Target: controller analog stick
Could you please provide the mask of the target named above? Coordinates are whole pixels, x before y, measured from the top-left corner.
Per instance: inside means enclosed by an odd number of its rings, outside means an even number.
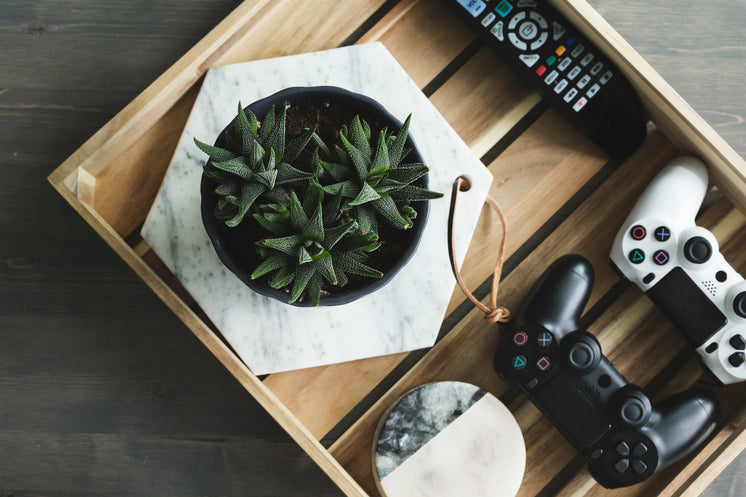
[[[631,426],[641,426],[646,420],[646,406],[640,399],[634,398],[628,398],[621,404],[619,412],[621,419],[627,424]]]
[[[572,345],[568,353],[568,359],[571,366],[576,369],[581,371],[589,368],[593,365],[595,357],[594,350],[586,343],[580,342]]]
[[[684,256],[690,261],[697,264],[701,264],[707,262],[710,258],[712,254],[712,247],[708,240],[699,236],[695,236],[687,241],[684,247]]]
[[[742,318],[746,318],[746,290],[736,295],[733,304],[734,312]]]

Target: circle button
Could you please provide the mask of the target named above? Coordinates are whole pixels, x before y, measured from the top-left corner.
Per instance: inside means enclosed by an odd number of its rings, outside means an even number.
[[[517,331],[513,336],[513,340],[516,345],[521,346],[525,345],[528,341],[528,337],[526,333],[522,331]]]
[[[705,263],[709,260],[712,254],[712,247],[708,240],[702,237],[696,236],[687,241],[684,247],[684,256],[690,261],[697,264]]]
[[[661,242],[665,242],[666,241],[671,237],[671,233],[670,229],[665,226],[661,226],[655,229],[654,235],[656,240]]]
[[[640,225],[636,225],[630,230],[630,234],[633,239],[638,240],[642,240],[646,235],[646,231],[644,227]]]

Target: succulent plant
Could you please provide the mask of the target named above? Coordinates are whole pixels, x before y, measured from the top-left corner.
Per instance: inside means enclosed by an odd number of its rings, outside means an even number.
[[[411,184],[429,171],[428,167],[421,163],[401,164],[410,151],[405,147],[411,114],[396,135],[384,128],[380,131],[375,146],[371,142],[371,129],[367,122],[355,116],[350,124],[342,129],[339,136],[342,146],[335,146],[333,153],[327,146],[319,146],[313,157],[315,169],[323,169],[334,182],[323,187],[325,192],[342,198],[341,209],[349,216],[356,219],[364,232],[378,233],[377,214],[398,230],[410,228],[417,214],[410,202],[438,199],[444,195]]]
[[[286,105],[277,116],[273,106],[260,122],[250,110],[245,114],[239,102],[237,118],[224,134],[225,147],[210,146],[195,139],[196,145],[210,156],[203,173],[216,183],[215,193],[219,196],[214,215],[231,228],[252,220],[257,223],[254,249],[260,261],[251,274],[251,279],[266,278],[269,286],[288,291],[290,303],[305,299],[318,306],[323,291],[346,286],[352,277],[379,278],[384,274],[365,263],[385,242],[379,240],[379,217],[396,229],[410,229],[417,214],[411,203],[438,198],[443,195],[412,184],[428,172],[429,168],[423,163],[402,163],[410,151],[405,147],[411,115],[396,134],[385,129],[378,131],[376,143],[371,142],[372,131],[369,124],[357,116],[340,130],[334,143],[327,145],[316,133],[316,125],[285,143]]]
[[[313,137],[316,128],[309,129],[286,144],[285,135],[286,110],[284,106],[278,119],[273,106],[265,116],[261,127],[256,117],[249,109],[247,118],[239,101],[238,106],[238,115],[232,128],[225,132],[226,148],[212,146],[195,139],[196,146],[209,155],[210,159],[204,167],[204,173],[218,184],[214,192],[220,197],[214,215],[228,226],[234,227],[240,224],[247,212],[259,197],[273,191],[276,186],[312,177],[312,173],[301,171],[291,165]]]

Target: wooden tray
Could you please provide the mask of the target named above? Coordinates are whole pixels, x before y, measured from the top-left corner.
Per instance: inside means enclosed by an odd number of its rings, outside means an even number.
[[[141,277],[348,496],[377,496],[370,463],[372,435],[379,417],[396,398],[410,387],[436,379],[465,380],[486,388],[510,406],[524,432],[527,448],[527,471],[519,496],[579,495],[692,496],[699,493],[746,445],[746,384],[719,389],[724,413],[717,430],[702,449],[642,484],[618,491],[607,491],[594,483],[576,452],[524,397],[506,386],[492,370],[491,361],[498,334],[497,328],[485,325],[479,312],[466,305],[460,292],[453,295],[439,342],[433,349],[257,378],[223,341],[195,303],[137,234],[153,201],[207,67],[371,41],[382,41],[496,178],[491,192],[506,210],[513,228],[500,294],[501,303],[515,309],[525,295],[528,286],[557,256],[572,252],[584,254],[595,266],[597,278],[590,305],[591,331],[597,335],[608,357],[630,381],[645,386],[658,397],[704,382],[695,354],[681,336],[638,290],[618,281],[606,261],[614,234],[644,186],[667,160],[684,151],[699,155],[709,162],[712,180],[726,193],[705,210],[697,222],[713,230],[727,259],[743,274],[746,270],[746,253],[740,249],[746,241],[746,164],[587,3],[581,0],[552,1],[608,54],[639,90],[657,127],[640,150],[623,164],[615,163],[576,132],[531,91],[517,81],[507,68],[436,2],[425,0],[381,0],[293,2],[286,0],[252,0],[238,8],[51,174],[48,180]],[[465,282],[484,296],[499,234],[494,228],[492,213],[484,211],[464,269]],[[328,449],[319,442],[323,437],[337,439]]]

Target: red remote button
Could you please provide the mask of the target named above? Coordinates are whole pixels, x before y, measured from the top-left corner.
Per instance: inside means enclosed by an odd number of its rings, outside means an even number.
[[[536,70],[537,75],[542,76],[546,71],[546,66],[542,65]]]
[[[528,338],[525,332],[519,331],[514,334],[513,339],[514,343],[519,346],[522,346],[526,344],[528,340]]]

